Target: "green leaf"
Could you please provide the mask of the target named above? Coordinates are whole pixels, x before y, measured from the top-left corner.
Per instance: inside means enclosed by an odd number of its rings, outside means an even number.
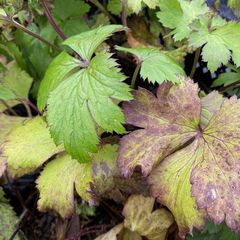
[[[6,199],[4,198],[4,194],[2,189],[0,186],[0,213],[1,211],[0,218],[0,239],[6,240],[11,238],[12,235],[19,220],[12,208],[8,203]],[[14,239],[19,240],[21,239],[19,235],[20,234],[17,234]]]
[[[19,126],[13,130],[11,132],[6,138],[6,140],[2,148],[2,158],[7,161],[8,165],[8,172],[14,177],[19,177],[25,174],[33,171],[40,166],[52,156],[57,153],[61,151],[62,147],[56,147],[51,138],[49,131],[45,122],[42,117],[38,117],[24,122],[22,126]]]
[[[213,82],[212,87],[218,87],[222,85],[224,86],[228,86],[234,83],[239,81],[240,79],[240,72],[231,72],[227,73],[224,73],[220,74],[218,78]]]
[[[121,13],[122,9],[122,2],[118,0],[110,0],[109,2],[108,0],[107,10],[113,14],[118,15]]]
[[[218,70],[216,69],[222,65],[220,64],[226,65],[229,61],[231,57],[238,68],[240,65],[240,54],[238,50],[240,46],[239,42],[237,40],[240,36],[240,23],[231,22],[227,22],[223,25],[217,26],[212,24],[212,26],[215,30],[209,29],[209,25],[208,21],[202,21],[201,30],[194,31],[190,36],[189,41],[190,46],[197,48],[203,46],[202,51],[203,60],[206,61],[211,72]]]
[[[157,93],[157,98],[151,93],[149,91],[142,89],[135,92],[135,100],[129,103],[124,103],[124,111],[127,123],[140,127],[141,129],[137,130],[122,138],[119,151],[120,155],[118,159],[118,165],[124,175],[128,176],[132,174],[136,166],[140,166],[145,177],[151,172],[152,168],[158,164],[163,158],[185,143],[195,135],[194,129],[199,125],[200,111],[200,100],[198,97],[198,87],[189,80],[181,79],[181,84],[177,86],[166,83],[160,86]]]
[[[136,56],[137,56],[139,62],[141,62],[141,70],[140,72],[141,76],[144,80],[148,79],[150,83],[151,82],[154,83],[156,82],[160,84],[167,80],[173,83],[179,83],[179,75],[185,75],[184,70],[170,57],[165,54],[161,53],[158,49],[148,48],[139,48],[135,49],[119,47],[115,48],[120,51],[128,52]]]
[[[90,199],[90,184],[92,180],[91,175],[91,164],[81,164],[76,160],[72,159],[69,155],[64,154],[59,156],[51,162],[45,167],[37,181],[37,187],[40,193],[40,198],[38,202],[38,208],[42,211],[46,211],[52,209],[59,213],[62,218],[71,216],[73,212],[74,208],[74,188],[77,192],[84,200],[89,201]]]
[[[217,225],[215,225],[211,222],[207,221],[207,222],[203,231],[194,231],[193,236],[189,236],[188,235],[187,240],[217,240],[215,239],[222,240],[227,240],[225,239],[232,240],[238,240],[240,236],[230,231],[229,228],[227,228],[225,224]]]
[[[14,62],[12,62],[7,66],[8,70],[5,73],[3,77],[0,81],[0,88],[1,86],[0,93],[0,98],[4,100],[12,100],[15,94],[15,99],[28,99],[28,96],[30,88],[32,84],[32,78],[24,71]],[[7,96],[5,95],[7,90],[6,91],[6,87],[8,90],[8,94]],[[3,94],[4,92],[5,90],[5,94]]]
[[[143,236],[150,240],[158,239],[159,240],[165,240],[167,233],[168,229],[174,221],[174,220],[170,212],[163,208],[159,209],[153,211],[154,202],[154,198],[149,197],[145,197],[141,195],[131,195],[128,199],[124,207],[123,212],[124,218],[125,216],[124,223],[124,227],[129,229],[133,232],[137,233],[141,236]]]
[[[161,11],[157,13],[157,15],[160,21],[164,26],[174,30],[170,33],[174,34],[174,38],[176,41],[180,41],[189,36],[192,30],[191,31],[190,25],[197,19],[208,12],[208,8],[204,0],[194,0],[190,1],[186,0],[169,0],[167,1],[163,0],[159,0],[160,10]]]
[[[62,52],[52,61],[48,68],[42,81],[39,89],[38,98],[38,109],[43,110],[45,106],[50,92],[56,88],[64,79],[65,78],[75,69],[80,68],[80,61],[72,57],[65,52]]]
[[[170,209],[174,216],[177,223],[181,237],[192,231],[193,227],[200,228],[205,224],[203,220],[207,217],[216,224],[225,221],[228,227],[235,231],[239,231],[240,197],[240,188],[238,181],[240,174],[240,167],[238,163],[240,156],[240,126],[239,122],[240,102],[236,97],[225,99],[215,91],[199,100],[197,86],[187,79],[178,86],[174,86],[163,84],[157,92],[157,98],[146,91],[142,90],[137,91],[135,101],[125,104],[124,111],[128,123],[142,128],[131,133],[123,138],[120,143],[120,155],[118,159],[118,164],[123,174],[129,176],[136,166],[141,166],[144,175],[150,174],[148,180],[153,196]]]
[[[153,9],[157,7],[159,5],[159,1],[157,0],[128,0],[127,2],[129,9],[130,9],[135,13],[139,13],[141,11],[142,7],[142,3],[145,3],[148,7]]]
[[[95,56],[91,61],[89,66],[70,76],[57,87],[50,95],[48,102],[48,122],[50,126],[50,130],[56,144],[64,143],[65,148],[72,157],[82,162],[86,162],[89,158],[88,152],[95,152],[97,149],[98,139],[96,125],[109,132],[125,133],[125,131],[122,125],[125,121],[124,116],[119,107],[115,104],[113,100],[130,100],[132,97],[129,91],[129,86],[122,83],[125,78],[117,67],[117,63],[111,58],[111,54],[102,52]]]
[[[72,18],[77,17],[77,18],[81,17],[89,11],[90,7],[88,4],[81,0],[67,0],[69,1],[63,0],[55,0],[54,4],[53,15],[58,18],[64,21],[71,17]]]
[[[96,50],[99,45],[114,33],[119,31],[123,31],[124,29],[122,25],[109,25],[107,26],[99,27],[90,31],[79,34],[80,35],[73,36],[65,40],[63,44],[67,45],[75,51],[81,56],[83,60],[87,61],[91,61],[90,60],[93,54]]]
[[[16,95],[8,88],[2,85],[0,85],[0,99],[6,101],[12,100],[16,99]]]

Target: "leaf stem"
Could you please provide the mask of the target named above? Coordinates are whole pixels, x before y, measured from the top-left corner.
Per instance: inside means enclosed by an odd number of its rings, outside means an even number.
[[[18,116],[16,112],[8,105],[6,101],[2,100],[0,100],[0,101],[8,110],[12,115],[17,116]]]
[[[195,53],[194,60],[194,61],[190,75],[190,78],[194,78],[193,77],[195,73],[198,61],[200,56],[201,50],[201,48],[198,48]]]
[[[57,34],[64,40],[67,38],[65,35],[56,23],[52,16],[50,11],[45,1],[44,0],[40,0],[41,4],[43,7],[45,14],[48,19],[50,23],[53,27]]]
[[[128,27],[127,20],[127,0],[122,0],[122,7],[121,20],[124,27]]]
[[[115,24],[117,23],[117,22],[114,18],[105,8],[98,0],[88,0],[93,4],[104,14]]]
[[[40,111],[38,110],[37,106],[34,105],[30,100],[26,100],[26,103],[35,111],[40,115],[41,115]]]
[[[131,80],[131,88],[134,89],[135,87],[136,80],[141,66],[141,61],[138,60],[136,67]]]
[[[0,20],[2,20],[21,30],[26,33],[34,37],[48,45],[52,48],[56,50],[61,51],[60,49],[41,36],[34,32],[33,32],[22,25],[20,24],[12,18],[8,16],[6,16],[0,15]]]
[[[27,112],[28,117],[31,118],[33,117],[32,114],[31,110],[29,106],[26,102],[27,101],[22,100],[21,102],[24,106]]]

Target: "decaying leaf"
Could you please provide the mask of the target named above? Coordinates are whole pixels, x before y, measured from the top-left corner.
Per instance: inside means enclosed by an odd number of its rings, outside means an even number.
[[[125,218],[123,224],[119,224],[106,233],[101,235],[94,240],[141,240],[145,239],[152,240],[165,240],[169,228],[174,221],[173,217],[170,212],[165,209],[158,209],[153,212],[154,199],[150,197],[145,197],[141,195],[131,195],[125,204],[123,211],[123,214]]]
[[[137,130],[122,138],[119,151],[118,165],[125,176],[130,176],[133,172],[136,166],[141,166],[144,176],[148,175],[151,171],[153,167],[157,165],[163,158],[184,144],[195,135],[195,128],[199,125],[200,111],[200,100],[198,97],[198,89],[197,85],[193,85],[191,81],[187,80],[188,81],[181,81],[180,86],[173,86],[169,84],[164,84],[159,87],[156,97],[147,90],[141,89],[135,92],[135,100],[124,104],[124,111],[127,123],[140,127],[141,129]]]
[[[122,231],[123,227],[123,224],[119,224],[117,225],[110,230],[108,232],[97,237],[95,240],[119,240],[119,238],[117,238],[118,234]]]
[[[124,109],[128,123],[142,128],[131,133],[122,139],[118,161],[119,166],[123,174],[127,176],[131,175],[136,166],[140,166],[144,175],[150,174],[149,179],[153,196],[170,209],[174,216],[179,228],[180,234],[183,237],[195,227],[199,228],[203,227],[205,216],[211,219],[214,223],[218,224],[224,221],[233,231],[239,231],[240,222],[239,218],[240,212],[240,186],[238,180],[240,176],[240,166],[239,162],[240,156],[240,125],[239,121],[240,113],[240,101],[235,97],[228,99],[224,98],[215,91],[200,100],[197,85],[190,80],[182,80],[179,86],[164,84],[158,89],[157,98],[145,90],[140,90],[135,93],[135,100],[125,104]],[[157,167],[152,171],[153,165]]]
[[[154,198],[149,197],[145,197],[141,195],[133,195],[129,197],[129,198],[124,207],[123,214],[125,218],[124,223],[124,227],[129,229],[133,232],[137,233],[141,236],[143,236],[150,240],[165,240],[168,229],[174,221],[173,217],[170,212],[163,208],[153,211],[154,202]]]

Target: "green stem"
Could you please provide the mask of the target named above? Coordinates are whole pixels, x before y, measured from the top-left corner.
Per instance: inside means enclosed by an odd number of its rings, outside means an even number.
[[[93,4],[104,14],[115,24],[118,22],[113,18],[113,17],[105,8],[98,0],[88,0]]]
[[[194,60],[194,61],[190,75],[190,78],[194,78],[193,77],[195,73],[198,61],[200,56],[201,50],[201,48],[198,48],[195,53]]]
[[[7,16],[0,15],[0,20],[2,20],[21,30],[26,33],[34,37],[48,45],[52,48],[57,50],[60,51],[60,49],[45,39],[41,36],[34,32],[33,32],[17,22],[12,18],[11,18]]]
[[[137,65],[136,66],[135,70],[132,77],[131,84],[131,88],[134,89],[135,87],[136,80],[141,66],[141,61],[138,61]]]
[[[6,101],[2,100],[0,100],[0,101],[8,110],[12,115],[17,116],[18,116],[16,112],[8,105]]]

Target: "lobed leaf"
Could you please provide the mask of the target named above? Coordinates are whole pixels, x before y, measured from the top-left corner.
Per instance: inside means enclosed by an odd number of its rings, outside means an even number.
[[[38,202],[38,208],[42,211],[46,211],[50,209],[54,210],[59,213],[62,218],[71,216],[73,212],[74,208],[74,188],[77,192],[84,200],[89,201],[90,197],[89,190],[90,192],[90,183],[92,182],[91,173],[91,164],[81,164],[76,160],[72,159],[70,155],[64,154],[59,156],[51,162],[45,167],[37,181],[37,187],[40,193],[40,198]]]
[[[190,46],[197,48],[203,46],[202,51],[203,60],[207,62],[209,70],[212,72],[216,71],[222,64],[226,65],[229,61],[231,57],[237,67],[240,66],[240,55],[238,50],[240,46],[237,40],[240,36],[240,23],[230,22],[226,22],[226,20],[223,24],[217,25],[213,18],[213,22],[211,27],[209,30],[209,23],[206,19],[201,22],[201,30],[193,31],[190,36],[189,41]]]
[[[158,209],[154,211],[153,210],[154,203],[154,199],[150,197],[145,197],[141,195],[133,195],[129,197],[129,198],[124,207],[123,212],[124,218],[125,216],[124,223],[124,227],[132,231],[137,233],[141,236],[143,236],[150,240],[159,239],[157,240],[162,240],[166,239],[166,236],[168,229],[174,221],[174,220],[170,212],[165,209]]]
[[[139,127],[142,128],[131,133],[121,139],[119,152],[118,165],[124,175],[129,177],[133,172],[136,166],[140,166],[144,175],[145,176],[149,174],[154,166],[155,166],[166,156],[187,142],[194,136],[195,132],[194,132],[199,123],[200,113],[200,100],[198,97],[198,87],[192,84],[191,80],[186,81],[182,79],[179,86],[174,86],[170,84],[163,84],[158,88],[157,98],[149,92],[143,89],[135,92],[135,100],[129,103],[124,103],[124,113],[126,117],[126,122]]]
[[[159,0],[160,10],[161,11],[157,13],[157,15],[160,21],[164,26],[174,30],[170,33],[174,34],[174,38],[176,41],[180,41],[189,36],[192,30],[190,26],[192,23],[200,17],[204,15],[208,12],[208,8],[204,0],[194,0],[190,1],[186,0],[169,0],[167,1],[163,0]]]
[[[93,54],[101,43],[103,42],[114,33],[119,31],[123,31],[124,29],[122,25],[108,25],[106,26],[101,26],[95,29],[76,35],[71,37],[66,40],[65,40],[63,44],[67,45],[80,55],[83,60],[88,62],[90,61]]]
[[[121,47],[117,46],[119,47],[116,47],[117,50],[127,52],[137,56],[138,60],[141,64],[141,69],[140,73],[141,77],[145,80],[148,78],[149,82],[155,83],[156,82],[160,84],[164,82],[165,81],[169,81],[173,83],[179,83],[179,75],[185,75],[184,70],[170,57],[165,54],[161,53],[158,49],[150,48],[138,48],[134,49]]]
[[[2,147],[1,158],[7,161],[8,167],[8,172],[14,177],[19,177],[25,174],[33,171],[40,166],[52,156],[57,153],[61,151],[62,147],[56,147],[50,135],[49,131],[45,122],[42,117],[35,117],[35,118],[24,122],[21,126],[19,126],[13,130],[11,132],[6,138],[6,140]]]
[[[204,218],[209,217],[216,225],[224,221],[233,231],[239,231],[239,198],[240,186],[238,182],[240,172],[239,168],[240,150],[240,127],[239,123],[240,103],[235,96],[230,99],[224,98],[215,91],[199,100],[197,87],[189,80],[184,80],[179,87],[164,84],[158,89],[157,98],[145,90],[139,90],[136,94],[136,99],[132,102],[125,104],[124,109],[128,123],[143,128],[127,135],[120,141],[120,154],[118,161],[121,170],[124,175],[130,175],[136,166],[141,166],[144,175],[151,173],[148,179],[154,197],[171,210],[179,227],[180,236],[184,237],[188,232],[192,232],[193,227],[202,228],[204,224]],[[172,132],[173,138],[165,130],[168,125]],[[185,141],[175,141],[180,138],[186,134]],[[170,128],[176,125],[181,128]],[[156,166],[152,172],[152,166]],[[155,135],[153,139],[150,134]],[[182,132],[182,127],[186,131]]]
[[[127,3],[127,4],[130,10],[131,9],[135,14],[136,12],[136,14],[140,12],[142,8],[142,5],[143,3],[147,5],[148,7],[153,9],[157,7],[159,4],[158,0],[128,0]]]
[[[50,95],[48,102],[48,120],[52,135],[57,145],[63,143],[65,148],[70,155],[74,158],[84,162],[88,161],[89,157],[88,152],[96,152],[98,140],[96,125],[109,132],[125,133],[123,125],[125,120],[120,108],[113,103],[114,99],[119,100],[129,100],[132,98],[128,86],[121,82],[126,78],[120,72],[115,61],[111,58],[111,54],[102,52],[95,56],[91,61],[89,66],[72,75],[59,85]]]

